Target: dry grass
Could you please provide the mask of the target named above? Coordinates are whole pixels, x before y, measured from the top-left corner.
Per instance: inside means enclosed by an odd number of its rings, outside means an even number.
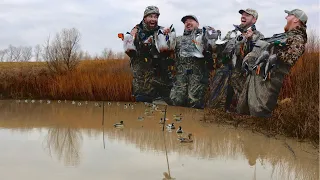
[[[27,98],[42,99],[46,98],[51,99],[66,99],[89,100],[100,100],[123,101],[133,101],[131,94],[131,87],[132,77],[128,60],[96,60],[94,61],[82,61],[76,71],[61,75],[50,74],[46,67],[45,63],[32,62],[22,63],[0,63],[0,91],[5,98]]]
[[[312,141],[316,147],[318,147],[319,141],[319,64],[319,38],[313,33],[309,34],[309,35],[305,53],[298,61],[292,69],[290,73],[285,80],[279,97],[278,106],[275,110],[272,118],[265,119],[246,116],[241,116],[233,114],[224,114],[217,110],[208,109],[207,113],[213,117],[214,121],[224,122],[228,122],[238,126],[240,125],[251,128],[255,130],[263,131],[269,135],[280,134],[301,139],[308,139]]]

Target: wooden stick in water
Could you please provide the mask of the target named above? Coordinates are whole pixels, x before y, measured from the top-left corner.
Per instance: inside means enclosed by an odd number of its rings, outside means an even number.
[[[164,129],[166,118],[167,105],[165,105],[165,110],[164,117],[163,128],[163,132],[164,130]]]
[[[104,125],[104,100],[102,103],[102,125]]]

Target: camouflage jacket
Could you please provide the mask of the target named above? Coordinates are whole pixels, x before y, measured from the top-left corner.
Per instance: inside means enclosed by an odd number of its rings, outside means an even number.
[[[178,36],[176,42],[176,46],[175,50],[176,58],[187,57],[193,57],[192,54],[193,51],[196,51],[196,47],[194,43],[193,42],[195,35],[195,34],[202,33],[202,30],[200,29],[195,29],[197,30],[189,31],[184,31],[184,32],[182,36]]]
[[[276,52],[278,60],[280,60],[286,64],[290,65],[288,66],[293,66],[300,57],[301,57],[305,50],[305,45],[307,41],[307,37],[306,28],[304,27],[298,27],[294,29],[287,32],[286,31],[287,36],[286,45],[282,47],[279,47],[279,48]]]
[[[236,37],[232,38],[230,37],[233,32],[236,32],[233,30],[227,33],[224,39],[225,40],[234,41],[234,48],[231,53],[233,54],[226,55],[223,56],[229,56],[229,58],[227,58],[224,60],[222,60],[222,63],[226,63],[228,64],[232,63],[232,60],[231,59],[233,55],[234,54],[237,58],[236,59],[235,65],[234,65],[236,69],[241,69],[242,61],[245,56],[253,49],[254,45],[254,44],[257,40],[265,38],[264,37],[264,36],[260,31],[256,30],[253,31],[253,37],[250,39],[244,39],[246,40],[242,41],[242,35],[237,35]]]
[[[154,36],[155,36],[158,30],[164,28],[161,26],[157,26],[155,29],[151,30],[147,29],[146,25],[142,21],[132,29],[137,28],[137,33],[134,40],[134,45],[136,46],[137,50],[137,56],[136,56],[131,59],[146,59],[144,58],[153,59],[160,58],[160,54],[157,50],[155,44]]]

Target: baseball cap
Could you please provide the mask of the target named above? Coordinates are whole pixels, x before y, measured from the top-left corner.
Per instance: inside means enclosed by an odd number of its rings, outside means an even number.
[[[194,19],[197,23],[198,22],[199,23],[197,18],[195,17],[197,16],[191,15],[188,15],[184,16],[181,20],[184,24],[185,22],[188,18]]]
[[[243,14],[243,12],[245,12],[251,15],[257,19],[258,19],[258,14],[256,10],[249,8],[248,8],[245,10],[242,9],[238,11],[240,12],[238,13]]]
[[[285,14],[286,13],[290,15],[293,15],[299,19],[302,23],[306,24],[308,19],[308,17],[305,12],[299,9],[295,9],[290,11],[289,10],[285,10]]]
[[[146,8],[144,12],[144,17],[145,17],[151,14],[156,14],[160,15],[160,13],[158,7],[154,6],[150,6],[146,7]]]

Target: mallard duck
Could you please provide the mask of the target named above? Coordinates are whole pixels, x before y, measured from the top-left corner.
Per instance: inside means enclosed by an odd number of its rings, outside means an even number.
[[[140,121],[144,120],[144,117],[138,117],[138,121],[139,119]]]
[[[182,127],[180,125],[179,128],[176,133],[180,134],[183,133]]]
[[[188,138],[178,138],[178,140],[182,143],[190,143],[194,141],[191,139],[192,134],[190,132],[188,135]]]
[[[170,124],[169,123],[166,127],[169,129],[175,129],[174,123]]]
[[[123,127],[124,126],[123,121],[120,121],[120,123],[116,123],[115,122],[114,127]]]
[[[182,116],[181,112],[179,115],[175,115],[174,113],[173,117],[182,117]]]
[[[179,121],[183,120],[182,119],[182,117],[174,117],[174,120]]]

